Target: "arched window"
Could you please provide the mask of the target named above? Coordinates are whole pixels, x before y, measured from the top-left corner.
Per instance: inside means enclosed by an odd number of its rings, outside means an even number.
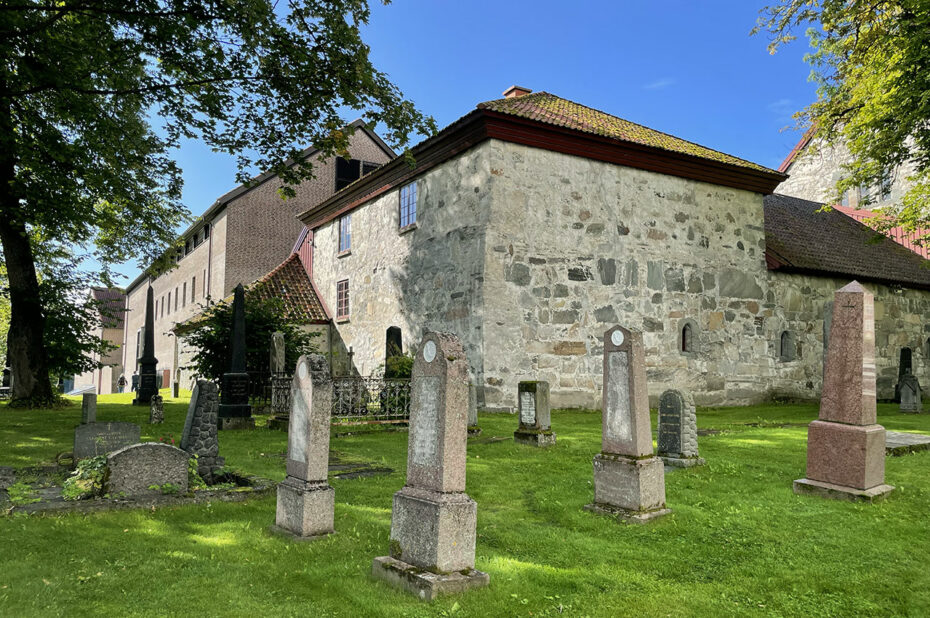
[[[794,334],[786,330],[781,333],[779,341],[779,359],[783,362],[793,361],[796,357],[796,348]]]
[[[924,345],[924,356],[930,358],[930,337],[928,337],[925,342]]]
[[[689,353],[693,351],[693,343],[692,339],[693,335],[691,324],[686,323],[682,328],[681,337],[681,352]]]
[[[679,352],[686,355],[697,353],[697,342],[698,328],[696,323],[690,319],[684,319],[679,324],[678,336],[679,334],[678,348]]]

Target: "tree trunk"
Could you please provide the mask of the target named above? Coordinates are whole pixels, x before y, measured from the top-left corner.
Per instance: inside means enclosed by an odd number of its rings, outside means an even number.
[[[47,353],[43,341],[45,319],[40,300],[34,257],[20,203],[14,189],[16,176],[15,149],[15,137],[9,98],[0,95],[0,237],[8,276],[11,311],[7,356],[12,372],[12,404],[18,403],[38,407],[50,406],[55,400],[50,381]],[[0,80],[0,93],[4,92],[4,80]]]

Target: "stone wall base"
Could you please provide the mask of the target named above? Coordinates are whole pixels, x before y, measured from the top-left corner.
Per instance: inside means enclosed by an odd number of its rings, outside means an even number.
[[[594,505],[601,507],[608,506],[628,512],[632,515],[657,511],[665,509],[664,465],[660,459],[654,456],[640,459],[607,453],[600,453],[594,457]]]
[[[278,485],[275,528],[303,540],[310,540],[334,533],[334,489],[324,481],[316,482],[308,482],[289,476]]]
[[[864,490],[831,484],[805,478],[796,480],[793,482],[794,493],[801,495],[812,495],[830,499],[873,502],[882,500],[893,491],[894,486],[883,484]]]
[[[440,596],[462,593],[470,589],[489,586],[489,574],[473,569],[467,569],[455,572],[443,574],[432,573],[396,559],[389,556],[374,558],[372,569],[372,574],[375,579],[381,580],[395,587],[408,591],[424,601],[430,601]]]
[[[546,432],[528,432],[518,430],[514,432],[514,440],[516,443],[538,447],[546,447],[556,444],[556,434],[550,431]]]

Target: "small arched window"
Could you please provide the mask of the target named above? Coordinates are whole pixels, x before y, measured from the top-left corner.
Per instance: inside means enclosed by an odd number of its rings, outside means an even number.
[[[779,341],[779,359],[783,362],[793,361],[796,357],[796,348],[794,334],[786,330],[781,333]]]
[[[681,338],[681,351],[687,353],[693,352],[693,334],[691,325],[687,323],[682,327]]]
[[[930,358],[930,337],[928,337],[924,343],[924,356]]]
[[[679,337],[678,346],[678,351],[682,354],[689,355],[697,352],[697,340],[698,330],[697,325],[692,319],[686,319],[679,322],[679,328],[678,333]]]

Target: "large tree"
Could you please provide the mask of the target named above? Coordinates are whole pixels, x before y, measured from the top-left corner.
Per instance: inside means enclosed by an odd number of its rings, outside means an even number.
[[[181,173],[169,155],[182,139],[199,138],[215,150],[237,155],[241,182],[258,170],[272,170],[291,185],[311,176],[313,161],[300,161],[299,149],[311,144],[327,155],[346,152],[348,137],[338,110],[350,108],[370,123],[387,127],[387,141],[401,148],[413,132],[427,134],[435,128],[372,63],[359,31],[370,15],[367,0],[138,0],[18,0],[0,3],[0,237],[8,278],[11,309],[8,349],[14,380],[13,400],[42,406],[52,401],[48,349],[44,341],[47,312],[36,271],[44,241],[66,248],[93,247],[89,253],[102,267],[102,282],[109,281],[110,266],[136,257],[142,265],[157,259],[174,240],[172,230],[190,214],[180,202]]]
[[[910,159],[917,169],[910,179],[913,185],[899,209],[883,220],[884,226],[901,225],[912,230],[930,225],[930,59],[930,0],[782,0],[762,10],[756,31],[766,31],[772,36],[769,48],[772,53],[791,41],[804,29],[812,49],[805,58],[812,67],[811,79],[817,84],[818,99],[796,115],[802,125],[827,144],[841,143],[848,148],[852,158],[845,175],[836,185],[834,198],[838,199],[842,191],[859,186],[880,186],[887,173]]]

